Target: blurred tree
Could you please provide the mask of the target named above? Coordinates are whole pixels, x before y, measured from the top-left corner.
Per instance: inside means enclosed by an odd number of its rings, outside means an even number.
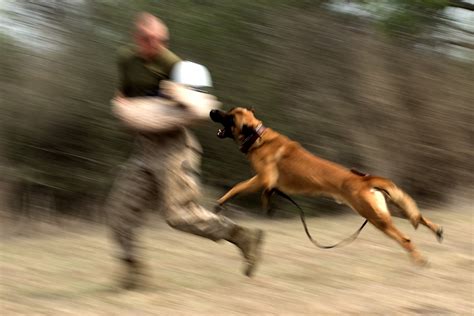
[[[460,9],[470,11],[474,11],[474,4],[468,1],[456,0],[419,0],[415,1],[411,0],[358,0],[349,0],[349,2],[358,2],[365,5],[381,23],[382,28],[388,32],[403,37],[426,36],[432,39],[433,35],[431,31],[435,28],[439,29],[444,27],[457,30],[472,36],[474,31],[459,25],[450,15],[449,9]],[[444,39],[447,43],[464,47],[474,49],[474,44],[469,40],[457,40],[448,37]]]
[[[58,208],[84,209],[83,201],[101,201],[121,162],[131,149],[131,137],[110,114],[108,102],[114,91],[116,80],[115,58],[117,48],[129,40],[131,23],[136,11],[147,10],[163,18],[171,29],[171,48],[184,58],[203,63],[210,68],[215,84],[215,92],[227,108],[238,105],[255,107],[258,115],[266,124],[300,142],[312,152],[351,167],[392,177],[418,196],[438,200],[447,193],[438,187],[448,184],[452,187],[472,182],[467,171],[473,166],[470,157],[472,89],[469,85],[473,78],[467,66],[471,61],[457,61],[419,46],[428,31],[450,21],[444,13],[447,6],[464,6],[468,10],[473,9],[463,1],[363,1],[363,5],[392,33],[409,41],[392,41],[374,31],[372,20],[365,16],[333,11],[330,5],[341,1],[260,0],[256,1],[168,0],[112,1],[108,0],[89,0],[56,5],[52,2],[12,2],[0,11],[0,15],[5,18],[0,34],[2,76],[0,80],[2,122],[0,142],[3,156],[8,158],[11,178],[18,179],[19,186],[57,200]],[[196,128],[205,149],[204,181],[218,187],[229,186],[251,174],[247,162],[232,142],[218,140],[215,135],[217,125],[208,123]],[[249,199],[257,206],[258,199]]]

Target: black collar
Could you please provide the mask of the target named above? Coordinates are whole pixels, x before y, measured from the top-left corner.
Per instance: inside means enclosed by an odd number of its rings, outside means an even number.
[[[242,143],[240,147],[240,151],[246,155],[249,151],[251,147],[256,141],[263,134],[266,129],[266,127],[261,124],[256,128],[254,129],[252,133],[248,136],[246,138]]]

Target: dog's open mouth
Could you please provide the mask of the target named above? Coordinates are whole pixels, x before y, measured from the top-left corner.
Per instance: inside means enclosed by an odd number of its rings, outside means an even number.
[[[234,123],[233,120],[233,116],[219,110],[211,110],[210,115],[211,119],[215,122],[220,123],[225,127],[218,129],[217,136],[220,138],[233,138],[232,131],[232,127]]]

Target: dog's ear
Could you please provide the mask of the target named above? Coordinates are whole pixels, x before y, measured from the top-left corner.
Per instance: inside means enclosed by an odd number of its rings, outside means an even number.
[[[246,109],[250,111],[254,114],[255,114],[255,109],[252,107]]]

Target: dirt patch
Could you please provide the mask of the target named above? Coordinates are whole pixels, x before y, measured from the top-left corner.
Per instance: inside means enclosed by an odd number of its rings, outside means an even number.
[[[454,211],[424,213],[434,221],[444,225],[446,235],[443,244],[438,244],[434,236],[424,228],[414,231],[406,220],[395,219],[397,226],[411,237],[422,253],[430,259],[430,266],[424,269],[413,266],[401,247],[369,225],[357,241],[347,247],[331,250],[316,249],[306,238],[298,219],[282,220],[258,219],[248,217],[238,218],[241,223],[264,228],[267,232],[264,250],[264,259],[255,278],[250,280],[241,274],[241,263],[238,251],[229,243],[216,243],[172,230],[160,220],[151,219],[143,235],[145,255],[150,273],[149,286],[146,290],[130,292],[116,290],[115,281],[120,269],[117,261],[113,259],[114,248],[104,227],[86,224],[68,223],[62,227],[42,225],[39,232],[2,237],[0,254],[1,274],[0,304],[3,315],[31,314],[64,315],[235,315],[239,314],[258,315],[372,314],[473,314],[473,224],[472,209]],[[361,217],[350,214],[346,216],[312,218],[308,220],[312,233],[322,242],[329,243],[339,240],[353,232],[361,223]]]

